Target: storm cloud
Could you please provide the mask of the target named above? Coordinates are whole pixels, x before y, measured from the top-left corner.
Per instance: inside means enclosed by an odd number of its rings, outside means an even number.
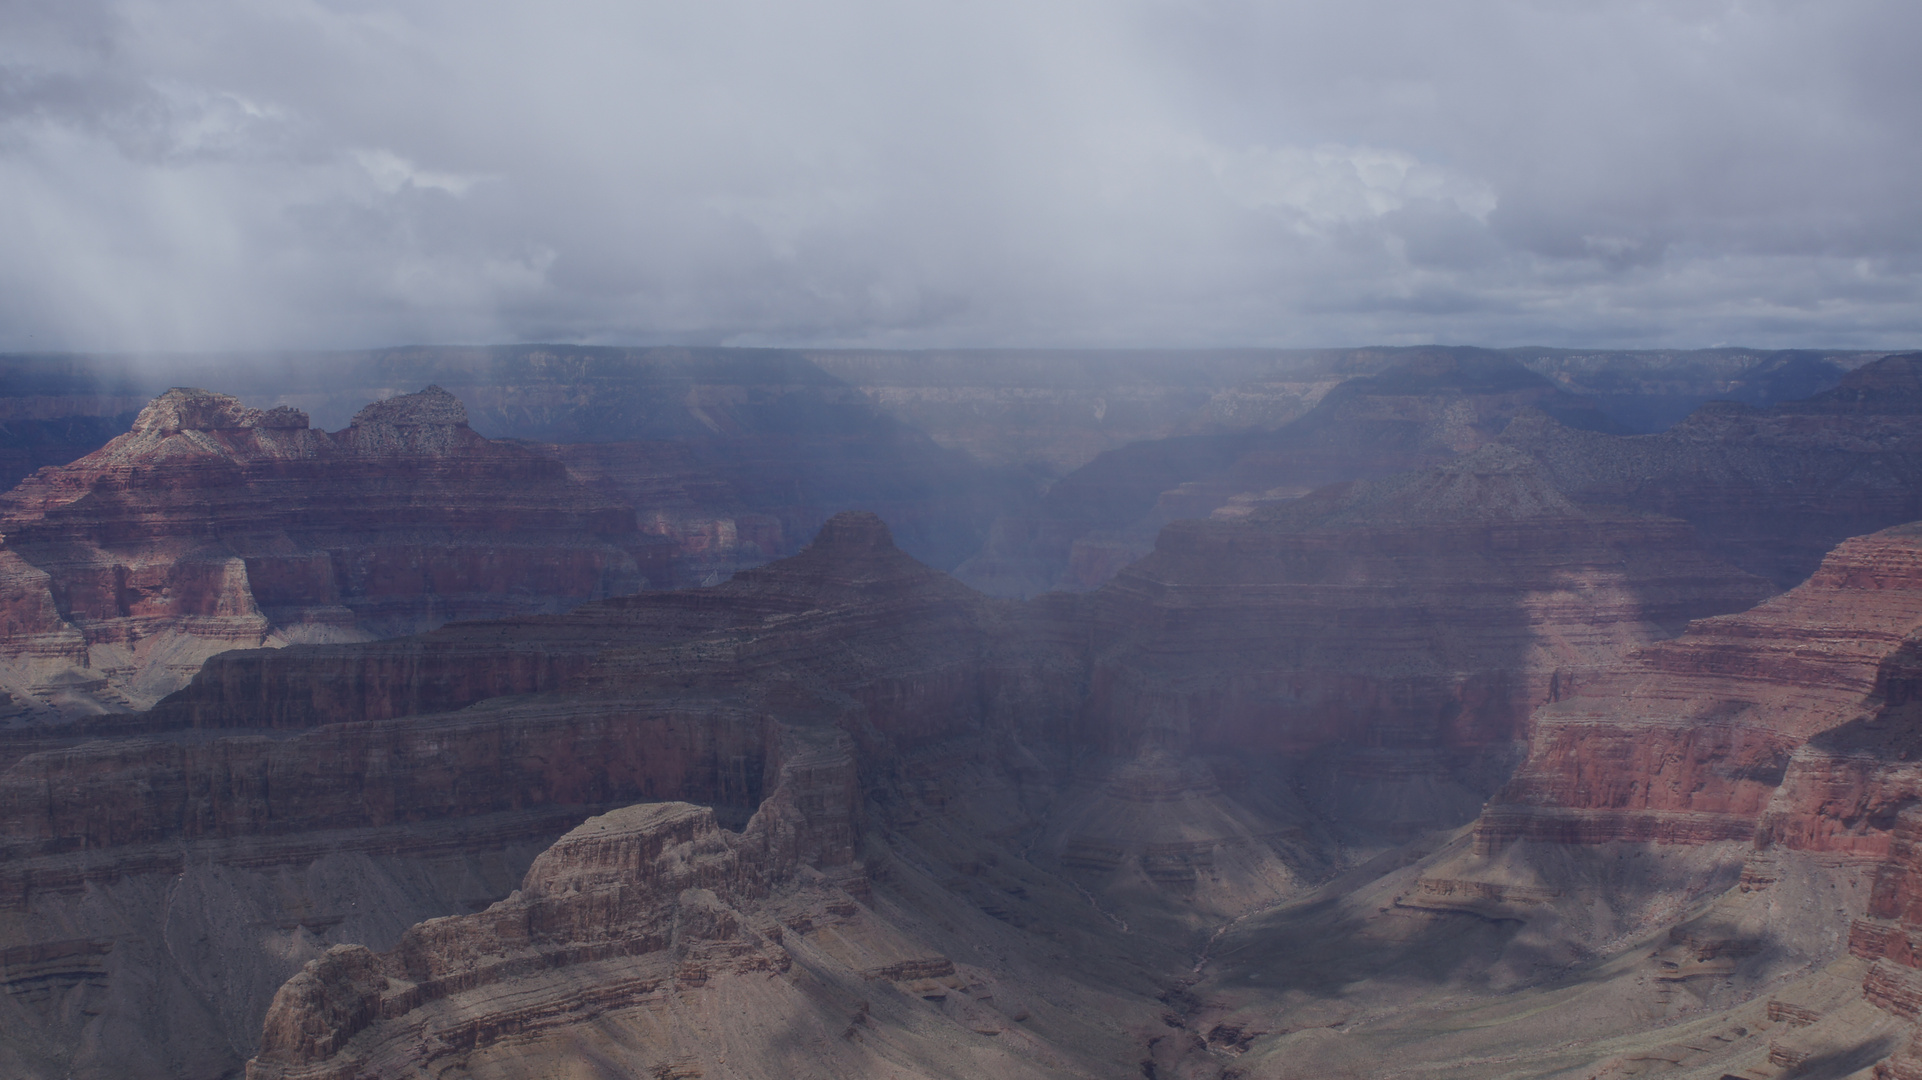
[[[231,0],[0,0],[0,348],[177,350],[366,346],[417,341],[545,341],[909,346],[1419,343],[1915,347],[1922,335],[1922,84],[1910,73],[1922,6],[1899,2],[1228,2],[598,2]]]

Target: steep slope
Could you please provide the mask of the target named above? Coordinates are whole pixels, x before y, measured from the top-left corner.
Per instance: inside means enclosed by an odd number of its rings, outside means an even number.
[[[877,407],[869,397],[790,349],[646,348],[527,345],[478,348],[427,347],[381,350],[338,357],[324,374],[270,363],[223,369],[223,379],[328,419],[342,415],[375,388],[433,383],[447,388],[467,403],[475,430],[491,437],[566,444],[671,443],[686,451],[702,476],[725,484],[744,512],[774,518],[785,540],[777,555],[793,554],[833,513],[856,508],[881,514],[907,552],[938,568],[951,568],[979,546],[993,518],[1032,499],[1032,483],[1014,470],[985,466],[960,450],[944,448],[924,432]],[[611,481],[626,482],[616,460]]]
[[[684,803],[647,803],[589,819],[536,859],[517,893],[479,914],[423,922],[383,956],[359,946],[338,946],[284,985],[266,1016],[260,1055],[247,1065],[251,1080],[315,1080],[453,1069],[473,1077],[541,1075],[585,1056],[628,1074],[654,1075],[1048,1077],[1100,1075],[1050,1047],[1043,1033],[1062,1022],[1033,1012],[974,969],[929,948],[877,913],[865,878],[850,876],[858,795],[849,748],[827,744],[787,757],[771,796],[739,835],[718,828],[710,811]]]
[[[0,499],[0,577],[4,578],[9,631],[0,647],[6,689],[74,712],[144,705],[182,684],[207,656],[230,648],[304,640],[353,639],[416,631],[451,620],[565,608],[584,599],[633,591],[668,569],[672,548],[638,531],[630,509],[570,479],[560,462],[524,448],[487,441],[469,430],[460,401],[436,387],[365,407],[347,428],[332,435],[309,428],[305,415],[285,406],[261,413],[226,395],[176,388],[148,405],[130,432],[73,464],[43,470]]]
[[[1685,523],[1647,515],[1587,514],[1560,496],[1523,454],[1488,446],[1435,469],[1343,484],[1236,519],[1180,522],[1165,528],[1154,552],[1090,596],[1042,598],[1083,612],[1089,628],[1089,691],[1076,722],[1075,745],[1084,751],[1034,847],[1035,857],[1077,881],[1119,918],[1165,938],[1200,931],[1284,900],[1381,851],[1471,820],[1517,761],[1531,708],[1571,692],[1636,648],[1671,635],[1696,616],[1742,609],[1768,593],[1766,584],[1703,553]]]
[[[1181,522],[1165,530],[1155,552],[1094,595],[1094,674],[1083,729],[1109,753],[1127,756],[1149,748],[1185,755],[1273,753],[1298,757],[1334,752],[1350,768],[1401,771],[1392,759],[1509,749],[1527,734],[1525,719],[1536,705],[1568,695],[1632,650],[1679,631],[1692,617],[1743,609],[1767,594],[1767,585],[1704,554],[1688,526],[1670,518],[1583,512],[1547,484],[1531,459],[1491,446],[1433,470],[1331,487],[1239,520]],[[1434,823],[1437,806],[1398,806],[1385,790],[1351,790],[1356,815]]]
[[[708,589],[594,601],[565,615],[460,624],[407,640],[227,653],[152,713],[96,722],[88,735],[13,743],[0,786],[6,940],[22,992],[1,1002],[0,1052],[21,1075],[150,1076],[215,1074],[248,1055],[273,988],[305,960],[338,941],[389,949],[409,922],[503,896],[533,853],[588,815],[641,799],[693,799],[711,806],[719,824],[738,827],[780,787],[795,746],[844,745],[842,775],[866,807],[888,807],[887,831],[914,854],[876,857],[916,897],[928,932],[956,948],[958,919],[989,935],[1015,932],[983,905],[1080,907],[1069,885],[1036,880],[1026,901],[956,894],[927,866],[982,859],[980,827],[1010,836],[1035,814],[1079,685],[1072,645],[901,554],[873,515],[842,515],[803,554]],[[1144,1023],[1153,999],[1116,978]],[[970,884],[1021,879],[977,866]],[[842,831],[838,858],[849,859],[855,839]]]
[[[1230,504],[1244,510],[1261,502],[1294,497],[1331,483],[1431,467],[1493,440],[1520,410],[1545,408],[1586,423],[1605,424],[1586,404],[1507,358],[1481,350],[1429,350],[1397,355],[1384,371],[1351,379],[1328,391],[1313,409],[1279,428],[1168,438],[1112,450],[1052,486],[1036,510],[999,519],[981,552],[954,571],[960,579],[991,594],[1025,596],[1051,588],[1092,589],[1152,548],[1157,532],[1172,520],[1201,517]]]
[[[1910,636],[1922,631],[1922,527],[1905,526],[1842,543],[1808,582],[1745,613],[1697,622],[1682,638],[1650,647],[1571,697],[1538,711],[1530,759],[1478,828],[1487,845],[1520,836],[1580,843],[1658,839],[1671,843],[1751,837],[1798,749],[1812,737],[1839,727],[1875,707],[1886,668],[1901,657]],[[1832,833],[1820,839],[1823,847],[1845,843]],[[1863,819],[1889,814],[1865,807]],[[1818,828],[1806,818],[1798,828]]]
[[[1742,614],[1699,620],[1680,638],[1650,646],[1535,713],[1530,758],[1473,826],[1411,862],[1398,859],[1232,928],[1213,946],[1211,968],[1184,994],[1188,1027],[1225,1033],[1219,1043],[1249,1075],[1321,1076],[1392,1069],[1405,1076],[1850,1076],[1900,1076],[1915,1069],[1916,941],[1914,768],[1922,727],[1910,693],[1922,613],[1922,527],[1908,526],[1845,542],[1807,583]]]
[[[1808,577],[1828,551],[1844,539],[1922,517],[1922,353],[1890,356],[1857,368],[1828,392],[1761,410],[1731,402],[1705,406],[1676,427],[1661,434],[1621,437],[1571,429],[1540,414],[1524,414],[1501,438],[1538,459],[1556,486],[1581,505],[1631,507],[1688,519],[1723,557],[1786,588]]]

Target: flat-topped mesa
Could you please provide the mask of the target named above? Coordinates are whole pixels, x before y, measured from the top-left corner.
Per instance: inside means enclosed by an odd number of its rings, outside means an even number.
[[[411,632],[456,620],[565,609],[583,600],[635,591],[661,573],[669,542],[640,533],[634,510],[577,482],[559,461],[520,445],[487,440],[467,428],[461,402],[437,387],[368,405],[349,428],[333,435],[310,428],[305,414],[290,407],[256,410],[227,395],[186,388],[171,389],[144,408],[130,431],[73,464],[43,469],[0,499],[0,581],[6,582],[6,616],[17,630],[0,643],[0,687],[68,713],[110,712],[148,704],[182,684],[206,657],[221,651],[304,640],[349,640]]]
[[[1922,526],[1903,526],[1845,542],[1804,585],[1740,614],[1698,621],[1680,638],[1645,648],[1567,698],[1536,711],[1530,756],[1476,827],[1484,851],[1523,838],[1584,844],[1626,841],[1685,843],[1749,839],[1768,813],[1768,834],[1792,847],[1867,855],[1885,850],[1890,819],[1899,805],[1890,783],[1868,775],[1878,754],[1865,743],[1822,749],[1822,734],[1873,719],[1890,705],[1890,679],[1922,629]],[[1837,762],[1854,754],[1855,773]]]
[[[1306,752],[1321,746],[1459,748],[1503,745],[1522,736],[1528,711],[1578,685],[1633,649],[1675,633],[1691,618],[1743,609],[1767,594],[1767,585],[1703,553],[1689,527],[1671,518],[1578,510],[1545,480],[1530,458],[1493,446],[1433,470],[1333,486],[1237,520],[1182,521],[1165,528],[1155,551],[1095,595],[1096,659],[1087,723],[1112,753],[1132,754],[1145,739],[1181,750]]]

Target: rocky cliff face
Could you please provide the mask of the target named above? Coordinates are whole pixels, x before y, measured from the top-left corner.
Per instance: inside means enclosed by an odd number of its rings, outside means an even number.
[[[1180,522],[1165,528],[1154,552],[1087,597],[1053,594],[1032,603],[1078,612],[1087,627],[1088,690],[1075,723],[1076,764],[1032,850],[1141,932],[1173,937],[1244,916],[1295,895],[1364,856],[1473,819],[1516,761],[1533,707],[1577,689],[1635,649],[1679,631],[1693,617],[1742,609],[1768,593],[1767,584],[1707,555],[1684,522],[1648,515],[1592,513],[1576,508],[1545,482],[1532,461],[1510,449],[1488,447],[1431,470],[1339,485],[1234,519]]]
[[[61,942],[107,941],[111,959],[80,989],[62,986],[44,1012],[27,1011],[10,1046],[20,1061],[58,1060],[81,1074],[144,1075],[128,1063],[150,1056],[154,1075],[219,1071],[219,1031],[266,1006],[261,983],[339,939],[390,947],[399,928],[350,915],[301,921],[310,888],[264,889],[331,857],[363,859],[365,883],[334,901],[336,911],[400,889],[409,858],[491,859],[490,881],[530,842],[551,840],[585,814],[646,798],[705,802],[721,824],[737,827],[759,809],[762,833],[779,825],[787,863],[831,870],[853,859],[852,816],[863,806],[917,803],[979,763],[1010,758],[1016,776],[1043,770],[1027,743],[1054,754],[1078,685],[1073,650],[898,551],[875,516],[842,515],[802,554],[710,589],[594,601],[566,615],[463,624],[402,641],[228,653],[152,713],[95,725],[89,735],[13,744],[0,784],[5,904],[19,947],[53,949]],[[209,957],[170,961],[168,922],[124,917],[73,898],[164,891],[175,877],[202,889],[227,881],[250,918],[305,927],[277,951],[228,940],[218,954],[239,989],[225,996],[210,991]],[[827,738],[841,746],[834,799],[818,785],[767,800],[795,775],[795,750]],[[137,985],[158,979],[206,1019],[158,1018]],[[454,903],[481,887],[414,882],[402,911]],[[1022,821],[1020,782],[1002,779],[999,815]],[[797,799],[812,831],[790,829],[781,799]],[[160,1046],[168,1024],[199,1035]],[[87,1013],[68,1012],[87,993]]]
[[[670,545],[638,532],[630,509],[572,479],[559,461],[524,448],[487,441],[469,430],[460,401],[435,387],[368,406],[340,433],[317,432],[292,408],[257,411],[228,396],[193,390],[171,390],[144,409],[130,432],[71,465],[43,470],[0,499],[0,555],[9,630],[1,650],[8,689],[77,712],[148,704],[185,681],[207,656],[226,649],[303,640],[356,639],[416,631],[447,621],[568,607],[585,599],[634,591],[669,568]]]
[[[1113,449],[1052,486],[1036,510],[999,519],[982,552],[955,570],[957,577],[991,594],[1026,596],[1051,588],[1092,589],[1120,567],[1150,551],[1161,528],[1176,519],[1205,517],[1220,508],[1240,513],[1263,503],[1295,497],[1327,484],[1432,467],[1493,440],[1523,408],[1545,408],[1585,423],[1606,423],[1580,401],[1507,358],[1478,351],[1435,351],[1396,356],[1381,372],[1353,378],[1328,391],[1313,409],[1276,429],[1175,437]]]
[[[1676,427],[1660,434],[1623,437],[1574,430],[1538,414],[1522,415],[1502,439],[1537,458],[1557,486],[1580,504],[1634,507],[1690,520],[1721,556],[1786,588],[1808,577],[1828,551],[1844,539],[1922,517],[1922,392],[1915,387],[1922,354],[1903,354],[1880,359],[1851,372],[1837,387],[1807,399],[1760,410],[1733,402],[1705,406]]]
[[[1111,754],[1279,754],[1335,770],[1353,780],[1310,801],[1352,821],[1425,823],[1471,818],[1485,797],[1467,763],[1479,753],[1502,754],[1528,734],[1527,717],[1537,705],[1574,694],[1626,654],[1680,630],[1691,618],[1743,609],[1767,594],[1767,585],[1705,554],[1687,526],[1670,518],[1582,512],[1549,486],[1532,460],[1493,446],[1435,470],[1333,487],[1240,520],[1183,522],[1165,529],[1156,551],[1091,598],[1095,638],[1091,694],[1081,722],[1089,740]]]
[[[701,1008],[700,999],[725,997],[776,979],[789,1017],[837,1025],[862,1022],[840,993],[783,980],[796,964],[786,940],[799,942],[817,924],[856,924],[856,897],[834,884],[834,874],[850,884],[858,790],[852,757],[846,746],[808,746],[791,737],[772,793],[739,835],[719,827],[711,810],[682,802],[640,804],[590,818],[536,858],[517,892],[481,913],[422,922],[382,956],[357,945],[337,946],[282,986],[266,1016],[259,1055],[247,1065],[249,1078],[356,1078],[371,1068],[387,1074],[458,1066],[469,1074],[502,1072],[563,1056],[577,1043],[580,1012],[640,1020],[647,1038],[607,1039],[642,1069],[712,1066],[727,1050],[704,1043],[699,1022],[648,1023],[651,1014]],[[944,958],[907,957],[896,965],[925,967],[924,975],[953,974]],[[772,1019],[762,1007],[754,1018],[763,1025]],[[744,1073],[752,1055],[729,1071]],[[844,1058],[864,1058],[850,1044]]]
[[[228,378],[252,377],[260,390],[324,418],[343,414],[343,402],[363,400],[370,388],[431,383],[446,387],[466,402],[474,428],[490,436],[553,444],[639,444],[640,471],[628,473],[618,451],[598,461],[612,470],[599,474],[616,488],[644,479],[664,442],[680,449],[696,467],[687,482],[721,484],[731,493],[728,503],[709,511],[719,519],[753,515],[745,528],[766,532],[766,518],[778,522],[784,542],[775,555],[793,554],[835,513],[852,508],[878,512],[907,552],[937,568],[950,568],[978,548],[993,517],[1032,498],[1032,482],[1010,469],[987,466],[883,410],[861,390],[829,374],[800,353],[775,349],[627,348],[534,345],[486,348],[406,348],[342,356],[324,378],[262,364],[257,374],[227,373]],[[592,471],[596,455],[584,450],[573,463]],[[668,514],[666,532],[684,529]]]
[[[1220,473],[1242,452],[1234,439],[1201,455],[1177,441],[1160,451],[1138,447],[1075,481],[1039,513],[1030,509],[1033,489],[1141,440],[1254,434],[1252,446],[1298,457],[1305,447],[1269,438],[1345,380],[1448,363],[1542,376],[1531,400],[1557,414],[1648,430],[1666,426],[1693,404],[1718,396],[1763,405],[1823,389],[1871,354],[1430,349],[1156,352],[794,353],[770,350],[524,346],[492,349],[426,348],[213,362],[188,358],[163,373],[173,382],[202,383],[301,408],[330,428],[394,386],[441,384],[467,403],[476,429],[488,435],[566,444],[637,444],[598,460],[611,484],[701,491],[708,521],[690,521],[670,497],[649,530],[683,540],[712,564],[689,580],[794,551],[833,511],[855,507],[880,510],[910,553],[944,569],[980,553],[977,582],[1007,591],[1032,591],[1055,582],[1089,589],[1149,548],[1160,522],[1204,513],[1237,495],[1244,501],[1419,462],[1368,466],[1380,440],[1356,441],[1362,467],[1294,477],[1303,461],[1281,462],[1290,475],[1261,484]],[[123,430],[151,391],[127,365],[104,358],[0,358],[0,468],[20,454],[16,478],[38,465],[67,463]],[[677,453],[693,468],[668,478],[657,470]],[[1392,417],[1359,416],[1382,434],[1395,437]],[[778,524],[786,541],[768,549],[768,518]]]
[[[1908,639],[1922,629],[1922,528],[1902,527],[1845,542],[1808,582],[1747,612],[1696,622],[1681,638],[1648,647],[1611,672],[1537,712],[1529,759],[1477,828],[1485,847],[1523,836],[1585,843],[1640,839],[1676,843],[1750,838],[1768,810],[1780,839],[1795,846],[1836,849],[1883,845],[1899,797],[1869,792],[1870,783],[1837,783],[1853,741],[1837,730],[1852,723],[1870,729],[1911,662]],[[1802,754],[1803,746],[1826,732],[1830,740]]]
[[[1531,753],[1508,787],[1459,835],[1431,837],[1294,905],[1281,905],[1226,926],[1178,997],[1184,1029],[1206,1033],[1202,1045],[1161,1065],[1207,1076],[1226,1057],[1245,1075],[1366,1075],[1385,1060],[1405,1063],[1410,1075],[1740,1076],[1915,1075],[1922,992],[1915,797],[1922,728],[1913,699],[1916,632],[1922,628],[1922,529],[1909,525],[1844,542],[1806,583],[1747,612],[1694,621],[1681,637],[1640,648],[1533,713]],[[1552,1038],[1539,1029],[1542,1015],[1557,1017]]]

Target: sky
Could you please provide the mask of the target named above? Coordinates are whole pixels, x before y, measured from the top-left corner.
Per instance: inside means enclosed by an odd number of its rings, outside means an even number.
[[[1334,4],[1216,0],[700,0],[401,0],[0,0],[0,350],[168,351],[349,348],[442,341],[920,347],[1328,346],[1425,343],[1626,347],[1922,348],[1922,82],[1913,75],[1922,3],[1845,1],[1347,0]]]

